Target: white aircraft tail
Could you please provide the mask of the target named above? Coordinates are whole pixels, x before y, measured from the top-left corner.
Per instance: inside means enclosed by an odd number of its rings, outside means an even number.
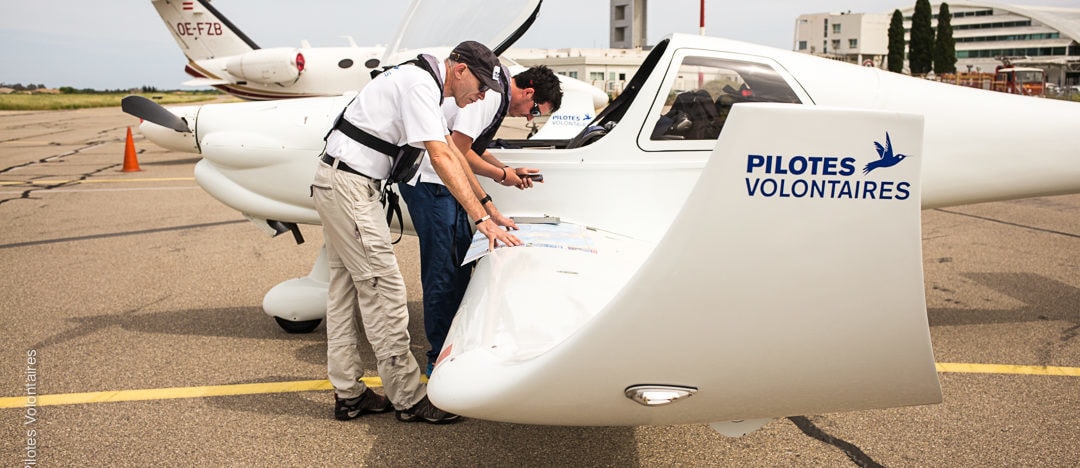
[[[152,3],[184,54],[192,62],[202,60],[241,54],[260,48],[205,0],[152,0]]]

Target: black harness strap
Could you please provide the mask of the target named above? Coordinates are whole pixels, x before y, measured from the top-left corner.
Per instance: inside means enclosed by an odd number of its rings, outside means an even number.
[[[382,188],[380,195],[380,201],[386,210],[386,219],[388,227],[392,225],[392,221],[395,216],[399,219],[399,238],[391,242],[396,244],[403,237],[403,215],[399,201],[400,197],[392,190],[391,184],[407,182],[415,175],[423,155],[423,150],[406,145],[397,146],[373,135],[355,126],[345,118],[343,110],[330,131],[337,130],[357,142],[391,158],[391,171]],[[414,65],[428,73],[439,87],[439,105],[443,102],[444,86],[438,71],[440,63],[435,57],[427,54],[420,54],[415,58],[397,66],[409,64]],[[397,67],[388,67],[378,72],[372,71],[373,79],[384,71]]]
[[[411,180],[419,168],[424,152],[407,144],[399,148],[388,179],[384,185],[380,200],[386,209],[387,223],[390,227],[392,220],[396,215],[399,220],[399,238],[391,242],[396,244],[403,237],[403,214],[399,203],[400,197],[391,188],[392,183],[406,183]],[[439,89],[439,106],[443,103],[444,86],[438,71],[440,63],[435,57],[427,54],[419,54],[416,58],[404,63],[414,65],[427,72],[435,82]]]
[[[355,126],[345,118],[339,118],[333,128],[341,132],[353,140],[388,156],[393,157],[397,155],[401,148],[377,137]]]
[[[345,118],[343,109],[331,129],[324,138],[324,141],[333,130],[337,130],[359,143],[375,150],[392,158],[396,158],[407,145],[397,146],[371,134],[355,126]],[[437,70],[439,63],[435,57],[425,54],[419,54],[416,58],[402,63],[397,66],[409,64],[417,66],[428,73],[439,87],[439,102],[441,106],[443,99],[444,87]],[[384,71],[398,67],[394,66],[385,68],[379,71],[372,70],[372,79]]]
[[[439,88],[439,105],[443,103],[444,86],[442,80],[440,80],[438,71],[440,63],[434,56],[427,54],[419,54],[415,59],[402,63],[405,64],[411,64],[415,65],[429,73]]]

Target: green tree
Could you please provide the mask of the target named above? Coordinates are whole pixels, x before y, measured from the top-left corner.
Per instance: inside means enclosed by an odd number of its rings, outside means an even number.
[[[889,71],[898,73],[902,73],[904,62],[905,48],[906,50],[905,33],[903,23],[903,16],[900,10],[896,9],[893,13],[888,31],[888,51],[887,66]]]
[[[934,43],[934,31],[931,24],[932,16],[932,11],[929,0],[917,0],[912,18],[909,48],[909,63],[911,75],[924,75],[931,70],[932,60],[932,50]]]
[[[951,14],[947,3],[942,3],[939,8],[938,19],[935,44],[933,50],[933,67],[935,74],[956,73],[956,63],[955,40],[952,33],[951,20]]]

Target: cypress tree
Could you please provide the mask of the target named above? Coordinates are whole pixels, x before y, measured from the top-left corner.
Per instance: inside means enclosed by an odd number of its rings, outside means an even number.
[[[909,59],[910,71],[912,75],[924,75],[931,70],[932,60],[932,50],[934,39],[934,31],[931,24],[932,12],[929,0],[917,0],[912,18],[909,49]]]
[[[902,72],[904,64],[904,58],[906,46],[903,22],[903,16],[900,10],[896,9],[893,13],[888,31],[888,59],[887,66],[889,71],[898,73]]]
[[[933,51],[934,60],[933,67],[935,74],[956,73],[956,63],[955,40],[953,36],[951,24],[951,14],[947,3],[941,3],[939,10],[935,45]]]

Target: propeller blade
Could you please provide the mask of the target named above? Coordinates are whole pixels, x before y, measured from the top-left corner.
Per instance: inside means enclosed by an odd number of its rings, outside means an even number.
[[[121,101],[121,107],[124,112],[134,116],[161,126],[172,129],[178,132],[186,132],[190,133],[192,131],[185,120],[172,113],[160,105],[145,97],[134,95],[125,96]]]

